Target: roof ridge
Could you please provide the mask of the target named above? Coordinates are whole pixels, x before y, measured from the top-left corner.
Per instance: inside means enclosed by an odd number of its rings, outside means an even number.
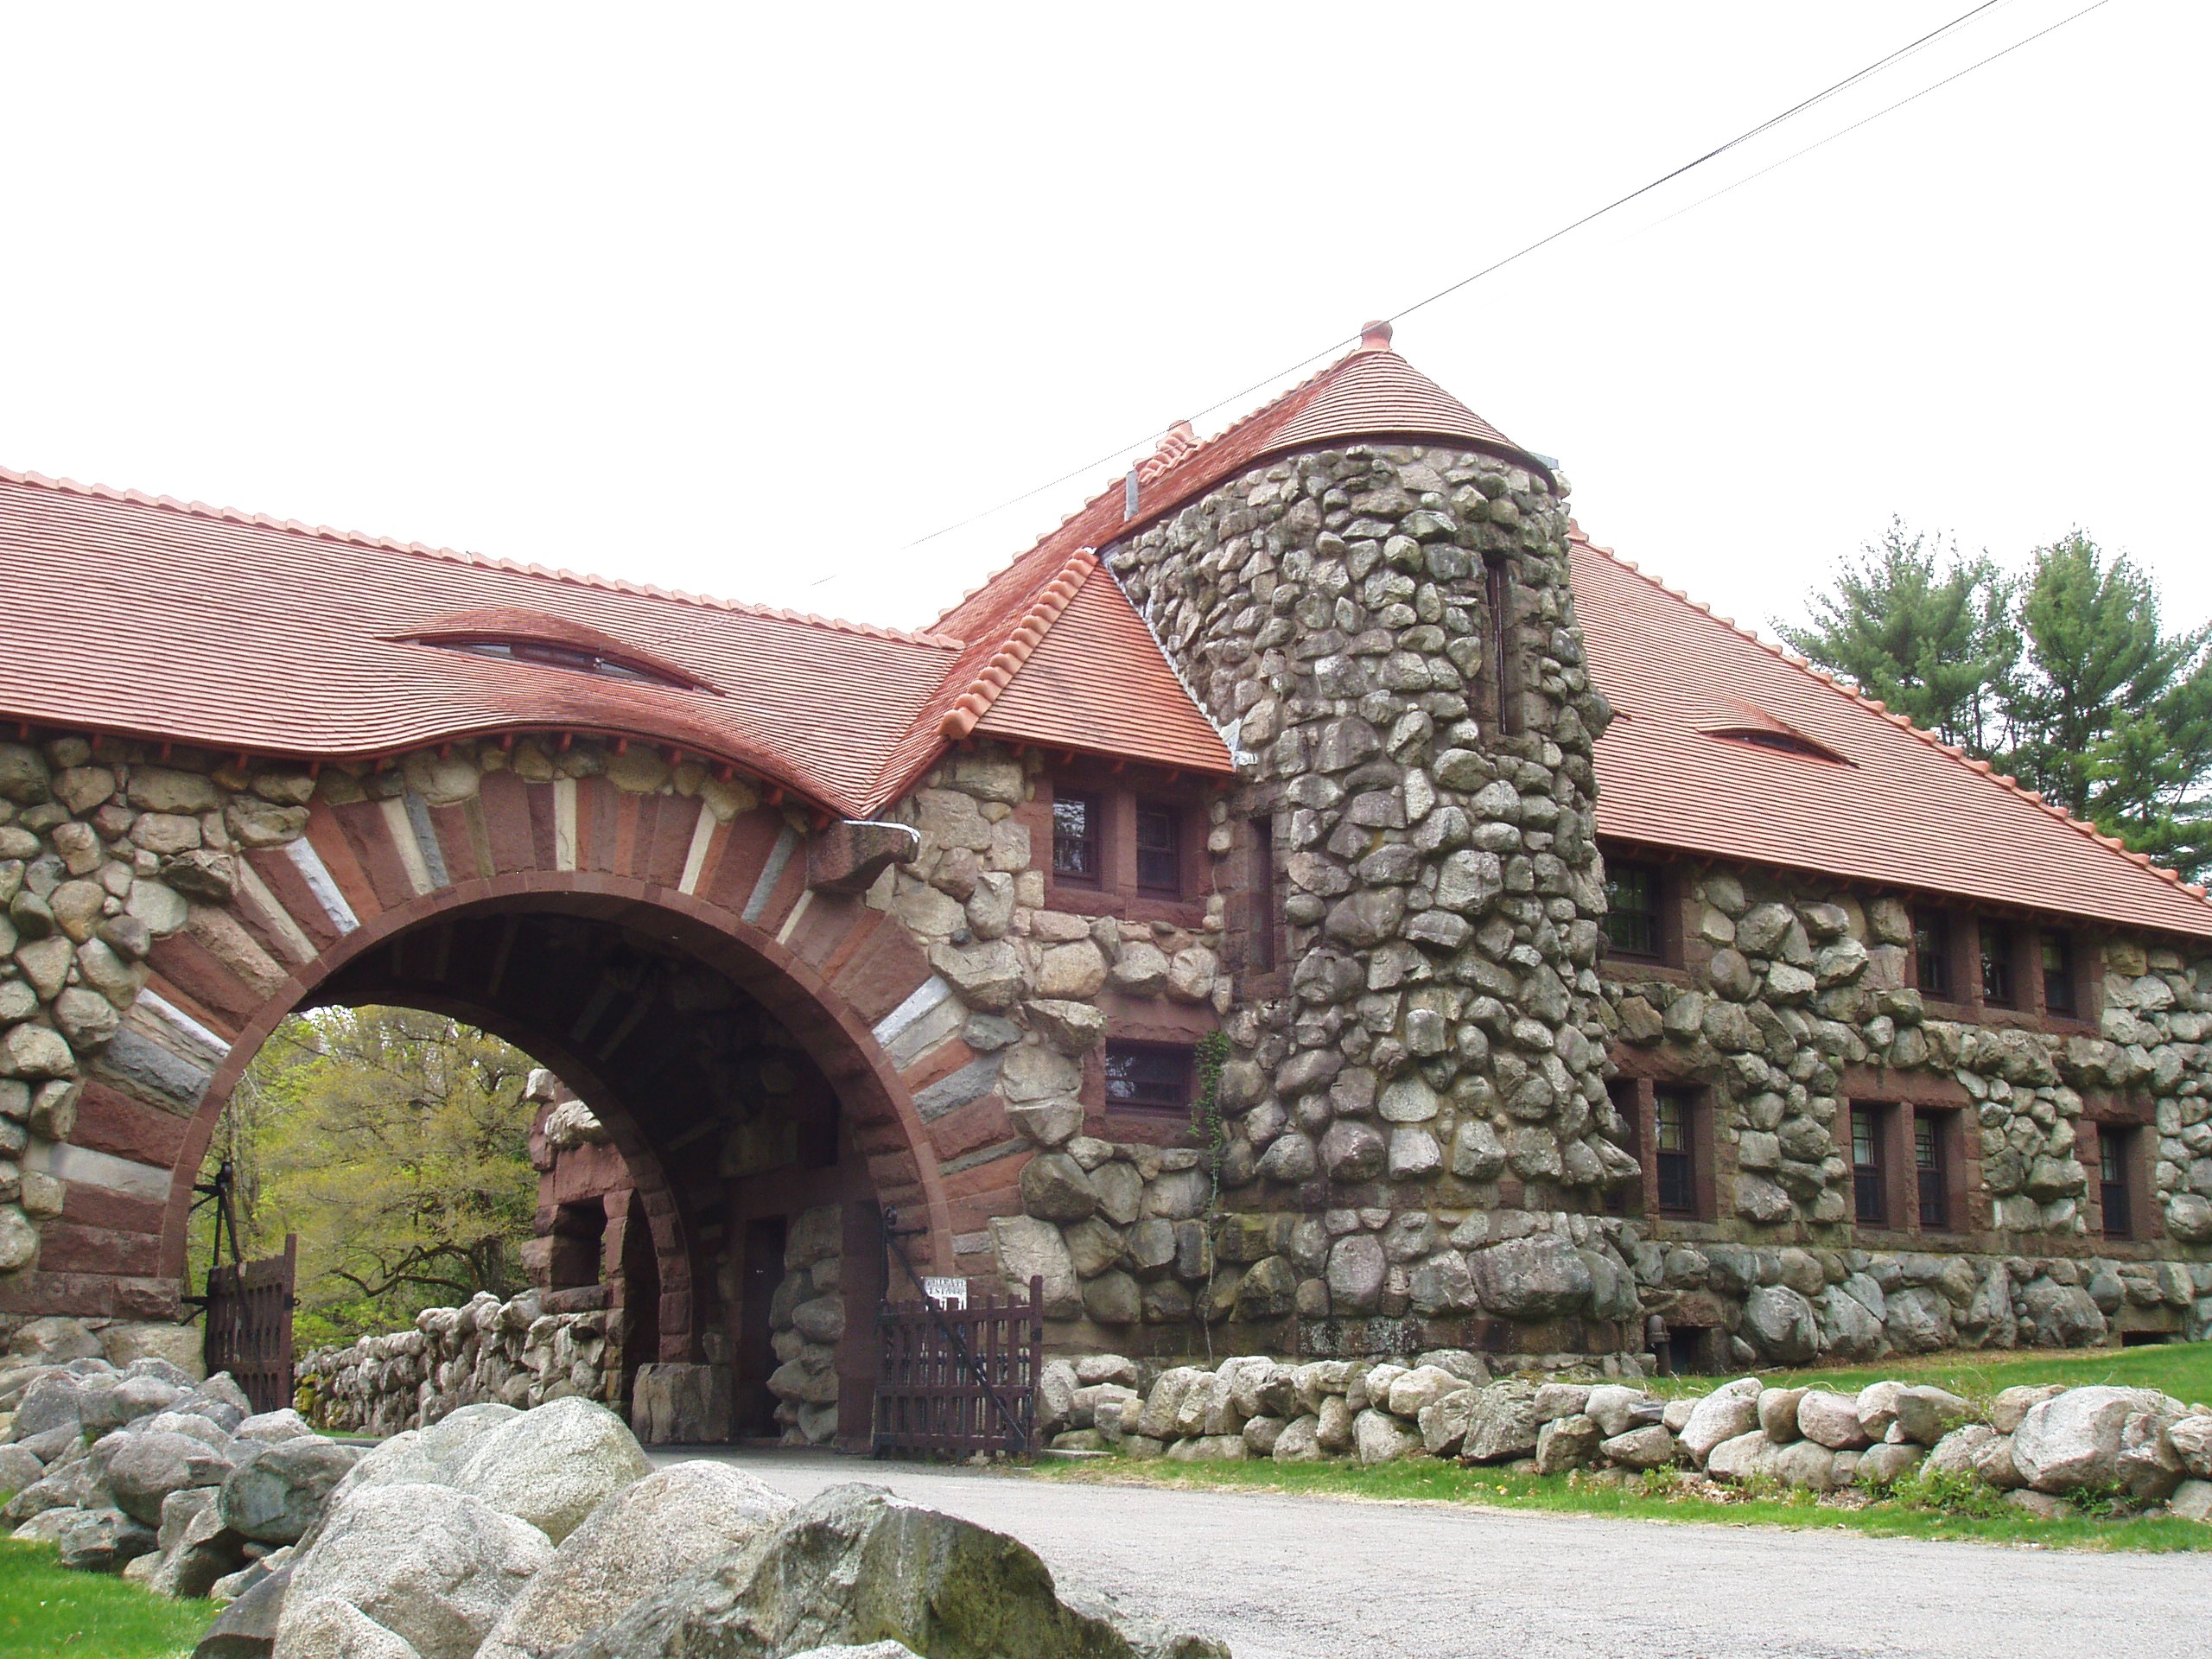
[[[1166,441],[1135,463],[1141,484],[1153,484],[1169,477],[1243,429],[1360,357],[1383,354],[1356,348],[1254,408],[1210,438],[1185,442],[1165,467],[1147,476],[1143,470],[1147,463],[1158,460],[1167,446]],[[1060,532],[1126,484],[1127,473],[1116,475],[1106,486],[1063,517],[1058,524],[1042,534],[944,607],[935,620],[938,623],[1038,551]],[[1171,425],[1167,435],[1173,440],[1176,428]]]
[[[1669,586],[1611,548],[1592,541],[1575,520],[1569,519],[1569,538],[1632,574],[1649,585],[1687,604],[1807,677],[1849,699],[1872,713],[2094,842],[2202,901],[2209,901],[2207,887],[2184,880],[2177,872],[2152,861],[2148,855],[2129,850],[2120,838],[2106,835],[2094,825],[2019,783],[2012,775],[1998,772],[1992,762],[1967,756],[1962,749],[1915,725],[1907,716],[1890,710],[1885,703],[1799,656],[1764,639],[1757,632],[1713,612],[1710,605],[1689,598],[1684,591]]]
[[[531,576],[591,589],[644,596],[865,637],[933,647],[964,649],[966,642],[952,636],[842,620],[537,564],[350,531],[163,495],[47,475],[0,466],[0,481],[103,502],[152,507],[205,519],[272,530],[343,545],[369,548]]]
[[[1001,646],[943,716],[939,729],[948,740],[969,735],[1101,563],[1094,550],[1085,548],[1071,556],[1056,575],[1046,584]]]

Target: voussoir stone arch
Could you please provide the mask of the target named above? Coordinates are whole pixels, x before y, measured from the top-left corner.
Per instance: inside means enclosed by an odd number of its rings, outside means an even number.
[[[422,967],[473,919],[558,916],[622,928],[718,974],[780,1021],[826,1082],[879,1201],[927,1224],[923,1255],[949,1259],[948,1217],[935,1157],[913,1104],[912,1033],[949,995],[905,928],[861,895],[809,887],[808,817],[652,751],[585,744],[556,753],[526,741],[412,754],[378,768],[304,768],[66,738],[0,754],[0,792],[18,804],[10,925],[54,941],[7,993],[23,1001],[0,1063],[0,1099],[22,1160],[24,1191],[0,1211],[0,1309],[121,1319],[171,1319],[179,1310],[192,1182],[224,1103],[252,1055],[289,1011],[349,997],[343,976],[386,950]],[[454,979],[442,995],[414,995],[533,1042],[585,1089],[615,1095],[593,1034],[532,1029],[489,988]],[[639,1143],[636,1164],[652,1204],[654,1148]],[[664,1302],[685,1291],[664,1271]]]

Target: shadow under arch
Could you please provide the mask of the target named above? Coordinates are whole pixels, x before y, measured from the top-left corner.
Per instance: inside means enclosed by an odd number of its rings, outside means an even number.
[[[186,1275],[191,1191],[219,1118],[245,1069],[284,1017],[315,1007],[382,1002],[449,1014],[502,1037],[550,1067],[601,1115],[644,1198],[660,1276],[659,1357],[696,1361],[714,1306],[714,1261],[702,1239],[721,1229],[682,1174],[701,1162],[678,1139],[715,1127],[640,1109],[633,1056],[658,1036],[652,1010],[626,1014],[626,1027],[612,1044],[593,1029],[578,1033],[572,1011],[531,1001],[517,963],[546,925],[589,928],[716,976],[781,1025],[835,1103],[840,1157],[858,1161],[874,1193],[898,1192],[902,1211],[929,1224],[920,1255],[950,1261],[947,1205],[925,1129],[909,1092],[864,1018],[804,959],[728,910],[661,886],[607,873],[537,871],[459,882],[381,912],[299,967],[242,1022],[195,1109],[173,1171],[161,1238],[161,1271],[176,1280]],[[485,958],[486,939],[504,940],[505,965]],[[848,1326],[872,1326],[873,1310],[848,1309]]]

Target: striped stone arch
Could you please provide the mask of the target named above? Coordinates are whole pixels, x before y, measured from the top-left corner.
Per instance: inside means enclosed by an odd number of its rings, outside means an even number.
[[[695,1231],[713,1220],[687,1202],[679,1159],[623,1112],[619,1075],[630,1044],[651,1040],[633,1011],[610,1006],[557,1032],[502,1003],[500,950],[466,962],[454,954],[471,922],[552,915],[619,925],[724,976],[779,1019],[826,1081],[877,1201],[928,1227],[912,1254],[950,1264],[947,1199],[913,1094],[940,1070],[944,1020],[963,1012],[896,918],[870,905],[825,846],[847,830],[656,763],[624,766],[619,749],[601,771],[530,779],[511,767],[426,753],[362,778],[326,772],[309,799],[257,818],[276,832],[233,849],[228,900],[161,893],[141,989],[109,1042],[83,1066],[73,1126],[44,1160],[64,1192],[60,1213],[43,1221],[37,1265],[11,1287],[10,1300],[37,1310],[137,1319],[175,1316],[187,1274],[188,1223],[195,1175],[232,1088],[277,1023],[294,1010],[335,1001],[391,1000],[450,1012],[499,1032],[553,1066],[601,1112],[630,1162],[652,1224],[661,1271],[660,1357],[697,1359],[705,1274]],[[339,994],[367,970],[397,994],[372,998]]]

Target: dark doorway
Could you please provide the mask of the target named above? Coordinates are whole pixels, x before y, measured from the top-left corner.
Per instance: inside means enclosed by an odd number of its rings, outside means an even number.
[[[772,1344],[771,1301],[783,1276],[786,1236],[786,1217],[772,1217],[753,1219],[745,1224],[739,1318],[735,1414],[736,1432],[740,1437],[773,1437],[779,1432],[773,1415],[777,1402],[766,1385],[778,1363]]]

